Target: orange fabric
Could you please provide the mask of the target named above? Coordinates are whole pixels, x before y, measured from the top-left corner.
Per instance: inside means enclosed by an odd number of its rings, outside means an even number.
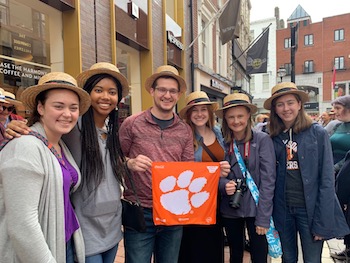
[[[155,225],[184,225],[193,224],[210,225],[216,223],[217,193],[218,191],[218,182],[220,174],[220,167],[219,163],[213,162],[153,162],[152,167],[152,182],[153,204],[153,220]]]

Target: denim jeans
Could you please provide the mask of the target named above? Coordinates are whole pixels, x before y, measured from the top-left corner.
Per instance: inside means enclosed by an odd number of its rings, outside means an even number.
[[[299,233],[301,241],[301,245],[303,254],[303,259],[304,263],[320,263],[323,245],[323,241],[315,241],[308,224],[307,212],[305,207],[293,207],[289,206],[286,211],[287,211],[285,227],[284,226],[285,231],[283,232],[279,231],[282,248],[283,253],[282,258],[283,263],[294,263],[298,261],[298,253],[297,236],[297,232]]]
[[[66,242],[66,263],[74,263],[74,245],[72,237],[71,239]]]
[[[117,253],[118,248],[118,244],[108,250],[99,254],[88,256],[85,259],[85,263],[113,263]]]
[[[182,226],[155,226],[153,222],[153,216],[152,209],[144,208],[144,215],[146,223],[146,233],[141,233],[129,228],[124,228],[125,263],[144,263],[151,262],[152,252],[156,263],[177,263],[182,235]]]

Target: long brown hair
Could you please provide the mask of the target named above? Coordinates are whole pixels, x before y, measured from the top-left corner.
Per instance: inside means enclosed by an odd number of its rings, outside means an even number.
[[[195,152],[198,148],[199,143],[196,139],[196,127],[191,120],[191,115],[195,106],[201,106],[199,105],[194,105],[194,106],[188,109],[186,113],[186,115],[185,122],[191,127],[193,136],[194,148]],[[213,129],[215,121],[214,116],[213,107],[210,105],[204,105],[207,107],[208,111],[209,118],[206,124],[206,126],[210,128],[211,129]]]
[[[311,117],[307,115],[305,111],[304,106],[301,102],[301,100],[299,96],[295,94],[291,94],[296,98],[297,101],[301,103],[301,107],[293,125],[292,126],[293,132],[297,134],[307,129],[311,126],[313,121],[312,121]],[[276,107],[276,102],[277,98],[275,98],[272,102],[270,116],[270,121],[269,125],[270,137],[274,137],[283,132],[286,128],[281,118],[277,115],[275,107]]]
[[[229,128],[225,117],[227,110],[231,108],[229,108],[224,110],[223,114],[222,131],[224,139],[226,143],[230,143],[236,138],[234,138],[232,130]],[[252,138],[252,131],[251,133],[252,125],[252,118],[251,113],[249,108],[242,105],[247,111],[250,116],[248,119],[246,128],[245,129],[244,133],[245,135],[244,142],[247,142],[251,140]]]

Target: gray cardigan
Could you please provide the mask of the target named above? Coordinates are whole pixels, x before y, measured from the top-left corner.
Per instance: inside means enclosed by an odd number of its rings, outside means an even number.
[[[61,167],[57,159],[43,142],[34,136],[24,135],[9,142],[0,153],[0,262],[12,263],[16,262],[37,263],[59,262],[64,263],[66,259],[66,252],[63,195],[63,180]],[[85,262],[83,237],[79,228],[73,235],[78,262]],[[59,141],[67,159],[78,172],[79,180],[75,188],[80,184],[80,172],[65,144]],[[36,123],[30,128],[45,136],[45,131],[40,123]]]

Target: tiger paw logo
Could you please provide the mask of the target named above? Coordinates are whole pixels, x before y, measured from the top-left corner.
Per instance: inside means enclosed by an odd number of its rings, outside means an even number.
[[[207,179],[204,177],[200,177],[193,179],[194,173],[190,170],[186,170],[181,173],[177,178],[171,175],[163,179],[160,183],[159,187],[163,194],[161,195],[160,200],[161,204],[163,208],[175,215],[185,215],[191,212],[192,208],[198,208],[202,206],[210,197],[210,193],[206,191],[202,191],[207,183]],[[217,167],[208,167],[208,169],[217,169]],[[179,188],[179,191],[174,189]]]

